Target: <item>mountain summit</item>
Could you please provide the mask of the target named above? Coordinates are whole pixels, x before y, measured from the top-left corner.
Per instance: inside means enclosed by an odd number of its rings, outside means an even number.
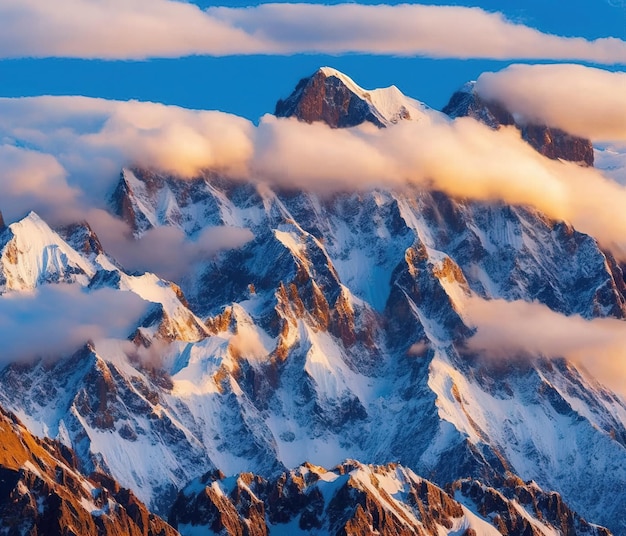
[[[423,120],[434,112],[420,102],[406,96],[395,86],[380,89],[368,90],[362,88],[346,75],[330,67],[322,67],[312,75],[300,81],[290,96],[284,100],[279,100],[276,106],[275,115],[279,117],[289,117],[294,116],[303,121],[309,122],[322,121],[334,128],[350,127],[369,122],[381,128],[402,120]]]

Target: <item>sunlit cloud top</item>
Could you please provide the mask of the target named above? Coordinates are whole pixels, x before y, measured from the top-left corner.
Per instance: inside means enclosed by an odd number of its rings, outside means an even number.
[[[626,141],[626,72],[610,72],[578,65],[566,64],[563,65],[514,65],[496,73],[483,73],[478,80],[475,88],[484,99],[498,101],[523,121],[542,123],[561,128],[570,133],[596,140],[617,140]]]

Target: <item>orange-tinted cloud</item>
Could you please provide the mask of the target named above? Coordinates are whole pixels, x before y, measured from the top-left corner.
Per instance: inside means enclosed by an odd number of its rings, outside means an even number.
[[[463,118],[450,122],[444,120],[405,122],[381,130],[367,126],[350,129],[330,129],[321,124],[310,125],[291,119],[277,119],[266,115],[262,120],[257,133],[256,153],[250,166],[255,178],[275,184],[310,189],[321,193],[345,190],[364,190],[374,187],[402,189],[407,186],[438,189],[457,197],[533,206],[551,218],[570,222],[579,230],[595,237],[606,247],[611,248],[623,259],[626,255],[626,213],[619,207],[626,206],[626,188],[607,178],[596,170],[545,158],[523,141],[515,128],[505,128],[495,131],[469,118]]]
[[[509,302],[502,300],[486,300],[470,297],[465,305],[466,321],[477,328],[477,333],[468,341],[469,348],[485,356],[500,359],[517,358],[525,356],[556,358],[565,357],[584,367],[596,378],[626,397],[626,324],[623,320],[604,318],[588,320],[577,315],[568,317],[555,312],[542,304],[519,301]]]
[[[577,65],[514,65],[495,73],[483,73],[476,82],[476,90],[484,99],[498,101],[519,117],[520,121],[537,122],[560,128],[570,133],[596,140],[617,140],[626,141],[626,72],[613,72]]]
[[[74,219],[96,208],[102,209],[117,180],[121,167],[136,164],[189,178],[210,167],[235,180],[242,179],[291,188],[300,188],[322,194],[375,188],[434,188],[458,197],[533,206],[551,218],[570,222],[579,230],[590,234],[626,259],[626,188],[609,179],[596,170],[547,159],[531,148],[512,127],[494,131],[468,117],[450,121],[439,115],[428,120],[405,121],[384,130],[367,125],[349,129],[331,129],[322,124],[311,124],[266,115],[257,127],[245,119],[223,113],[195,111],[149,103],[104,101],[99,99],[42,97],[23,99],[0,99],[0,136],[22,155],[16,170],[41,168],[41,177],[49,177],[30,190],[36,201],[49,206],[50,213]],[[54,192],[61,179],[67,183],[65,198]],[[7,190],[3,205],[10,207],[16,196]]]

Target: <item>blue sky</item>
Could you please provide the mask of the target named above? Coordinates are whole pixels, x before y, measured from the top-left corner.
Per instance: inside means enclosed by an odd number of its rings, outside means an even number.
[[[244,116],[255,121],[265,112],[272,112],[277,99],[288,95],[297,81],[323,65],[330,65],[348,74],[364,87],[371,88],[395,84],[405,93],[421,100],[435,108],[441,108],[454,90],[468,80],[477,78],[483,71],[498,70],[515,61],[437,59],[414,57],[380,56],[350,53],[339,55],[323,55],[317,54],[229,56],[222,57],[198,56],[164,59],[110,61],[63,58],[28,59],[21,58],[0,60],[0,96],[81,95],[123,100],[134,99],[159,102],[201,109],[216,109]],[[480,2],[430,2],[431,4],[477,6],[489,11],[500,11],[510,20],[551,34],[583,37],[591,40],[611,36],[626,40],[626,2],[619,0],[523,0],[484,0]],[[234,0],[228,3],[229,7],[257,5],[261,2]],[[219,3],[200,1],[196,4],[203,8],[219,5]],[[608,65],[603,68],[623,70],[625,65]],[[362,1],[361,4],[377,4],[379,1]],[[340,2],[322,2],[326,4],[336,4]]]

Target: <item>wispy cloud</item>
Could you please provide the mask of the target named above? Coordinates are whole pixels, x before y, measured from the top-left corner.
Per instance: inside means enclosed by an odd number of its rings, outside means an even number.
[[[626,323],[622,320],[605,318],[588,320],[577,315],[568,317],[553,311],[543,304],[519,301],[509,302],[502,300],[485,300],[473,297],[465,305],[466,320],[476,328],[478,332],[469,340],[468,347],[486,357],[498,359],[525,358],[541,356],[551,358],[565,357],[584,367],[597,379],[626,397]]]
[[[501,13],[491,13],[481,9],[456,6],[400,5],[365,5],[350,3],[336,5],[273,3],[244,8],[219,7],[202,10],[193,4],[169,0],[60,0],[53,3],[36,0],[1,0],[0,5],[0,57],[47,57],[51,56],[112,59],[135,59],[192,55],[272,54],[280,55],[313,52],[336,54],[348,52],[432,57],[469,58],[584,60],[607,64],[626,63],[626,41],[608,37],[594,41],[554,36],[508,20]]]
[[[53,285],[42,287],[30,294],[5,294],[0,301],[0,337],[4,343],[0,363],[23,360],[53,357],[70,353],[76,350],[88,340],[112,337],[124,339],[128,336],[142,315],[146,312],[148,304],[133,293],[107,289],[98,290],[88,293],[75,286],[69,285]]]
[[[194,264],[211,258],[221,251],[240,247],[254,238],[252,232],[248,229],[226,226],[205,228],[195,240],[188,239],[182,230],[174,227],[158,227],[149,230],[138,239],[133,237],[131,227],[125,222],[100,209],[93,209],[86,216],[102,243],[105,250],[127,270],[143,272],[147,271],[152,272],[167,280],[176,281],[191,271]]]
[[[596,140],[617,140],[626,141],[626,72],[613,72],[579,65],[565,64],[563,65],[514,65],[495,73],[485,73],[480,76],[476,85],[476,90],[483,98],[500,102],[509,110],[520,117],[521,121],[537,122],[561,128],[570,133]]]

